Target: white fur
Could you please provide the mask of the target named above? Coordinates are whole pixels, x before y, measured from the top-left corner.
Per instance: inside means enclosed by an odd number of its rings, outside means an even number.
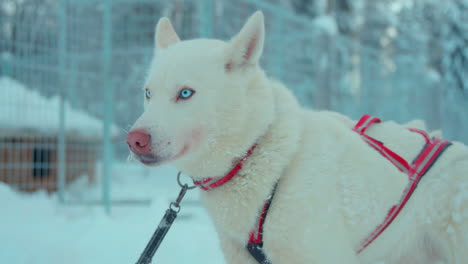
[[[227,263],[256,263],[245,248],[249,233],[254,226],[264,201],[278,180],[279,184],[264,226],[264,249],[273,264],[316,263],[322,264],[355,263],[372,263],[381,259],[387,263],[444,263],[463,264],[468,260],[468,147],[456,142],[443,154],[422,180],[406,207],[385,232],[360,255],[354,254],[359,242],[380,223],[390,207],[398,201],[408,178],[369,146],[351,129],[355,122],[340,114],[331,112],[314,112],[300,107],[291,92],[281,84],[268,78],[258,64],[264,41],[263,14],[257,11],[247,22],[242,31],[229,42],[201,39],[180,41],[166,17],[161,19],[157,28],[155,57],[150,69],[146,87],[152,91],[152,98],[145,100],[145,111],[133,127],[149,130],[152,138],[152,151],[159,161],[153,165],[171,162],[182,171],[197,180],[209,177],[221,177],[232,168],[233,161],[237,160],[255,143],[259,144],[238,175],[224,185],[203,193],[203,200],[216,226]],[[368,128],[368,134],[376,138],[410,162],[419,152],[424,144],[423,137],[394,122],[386,122]],[[181,87],[190,87],[197,92],[187,101],[175,101]],[[424,121],[408,124],[424,129]]]

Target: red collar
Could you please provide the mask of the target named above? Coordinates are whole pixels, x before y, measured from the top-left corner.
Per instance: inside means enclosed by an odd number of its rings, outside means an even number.
[[[255,148],[256,148],[257,144],[254,144],[247,152],[244,157],[240,160],[232,170],[220,179],[212,178],[207,178],[200,181],[194,181],[194,184],[198,186],[202,189],[206,191],[222,185],[224,184],[233,178],[242,168],[244,162],[252,153]]]

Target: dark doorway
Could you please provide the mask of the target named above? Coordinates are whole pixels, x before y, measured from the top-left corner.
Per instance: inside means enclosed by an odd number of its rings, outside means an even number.
[[[45,178],[50,176],[51,160],[51,150],[47,149],[39,148],[35,148],[33,151],[33,174],[32,174],[34,178]]]

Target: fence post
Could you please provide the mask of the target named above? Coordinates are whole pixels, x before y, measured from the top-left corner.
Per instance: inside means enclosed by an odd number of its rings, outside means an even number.
[[[111,185],[110,185],[113,156],[112,136],[113,112],[114,90],[111,79],[112,34],[112,0],[106,0],[104,4],[103,17],[103,41],[102,45],[103,51],[102,57],[103,67],[102,77],[104,90],[104,103],[103,138],[103,165],[102,169],[103,181],[103,202],[105,211],[110,215],[111,209],[110,192]]]
[[[57,73],[60,79],[60,90],[59,97],[60,95],[59,114],[59,121],[58,142],[57,149],[58,155],[57,159],[58,163],[57,187],[59,200],[61,203],[65,203],[64,192],[66,181],[66,140],[65,117],[65,98],[66,94],[65,90],[67,85],[65,68],[66,60],[66,45],[67,37],[66,4],[67,0],[63,0],[59,2],[58,11],[58,15],[60,23],[58,43],[58,57],[59,57]]]
[[[2,71],[0,72],[2,76],[10,77],[11,75],[11,56],[9,53],[5,52],[0,55],[0,63]]]
[[[211,38],[213,35],[213,10],[212,8],[213,4],[212,0],[202,0],[198,3],[200,3],[200,11],[199,15],[200,19],[199,30],[199,37],[204,38]]]
[[[78,77],[77,72],[77,61],[76,56],[72,56],[71,58],[70,56],[70,63],[69,61],[70,69],[67,71],[69,72],[68,89],[67,97],[71,106],[76,107],[78,107],[79,102],[78,99],[79,98],[77,92],[77,81]]]

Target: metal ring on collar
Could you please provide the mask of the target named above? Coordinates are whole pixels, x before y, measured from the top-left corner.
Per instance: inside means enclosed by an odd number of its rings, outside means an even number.
[[[177,175],[177,181],[179,186],[183,188],[185,186],[187,186],[188,191],[189,190],[193,189],[197,187],[196,185],[190,186],[187,185],[189,184],[182,184],[182,181],[181,183],[180,177],[182,173],[180,170]]]

